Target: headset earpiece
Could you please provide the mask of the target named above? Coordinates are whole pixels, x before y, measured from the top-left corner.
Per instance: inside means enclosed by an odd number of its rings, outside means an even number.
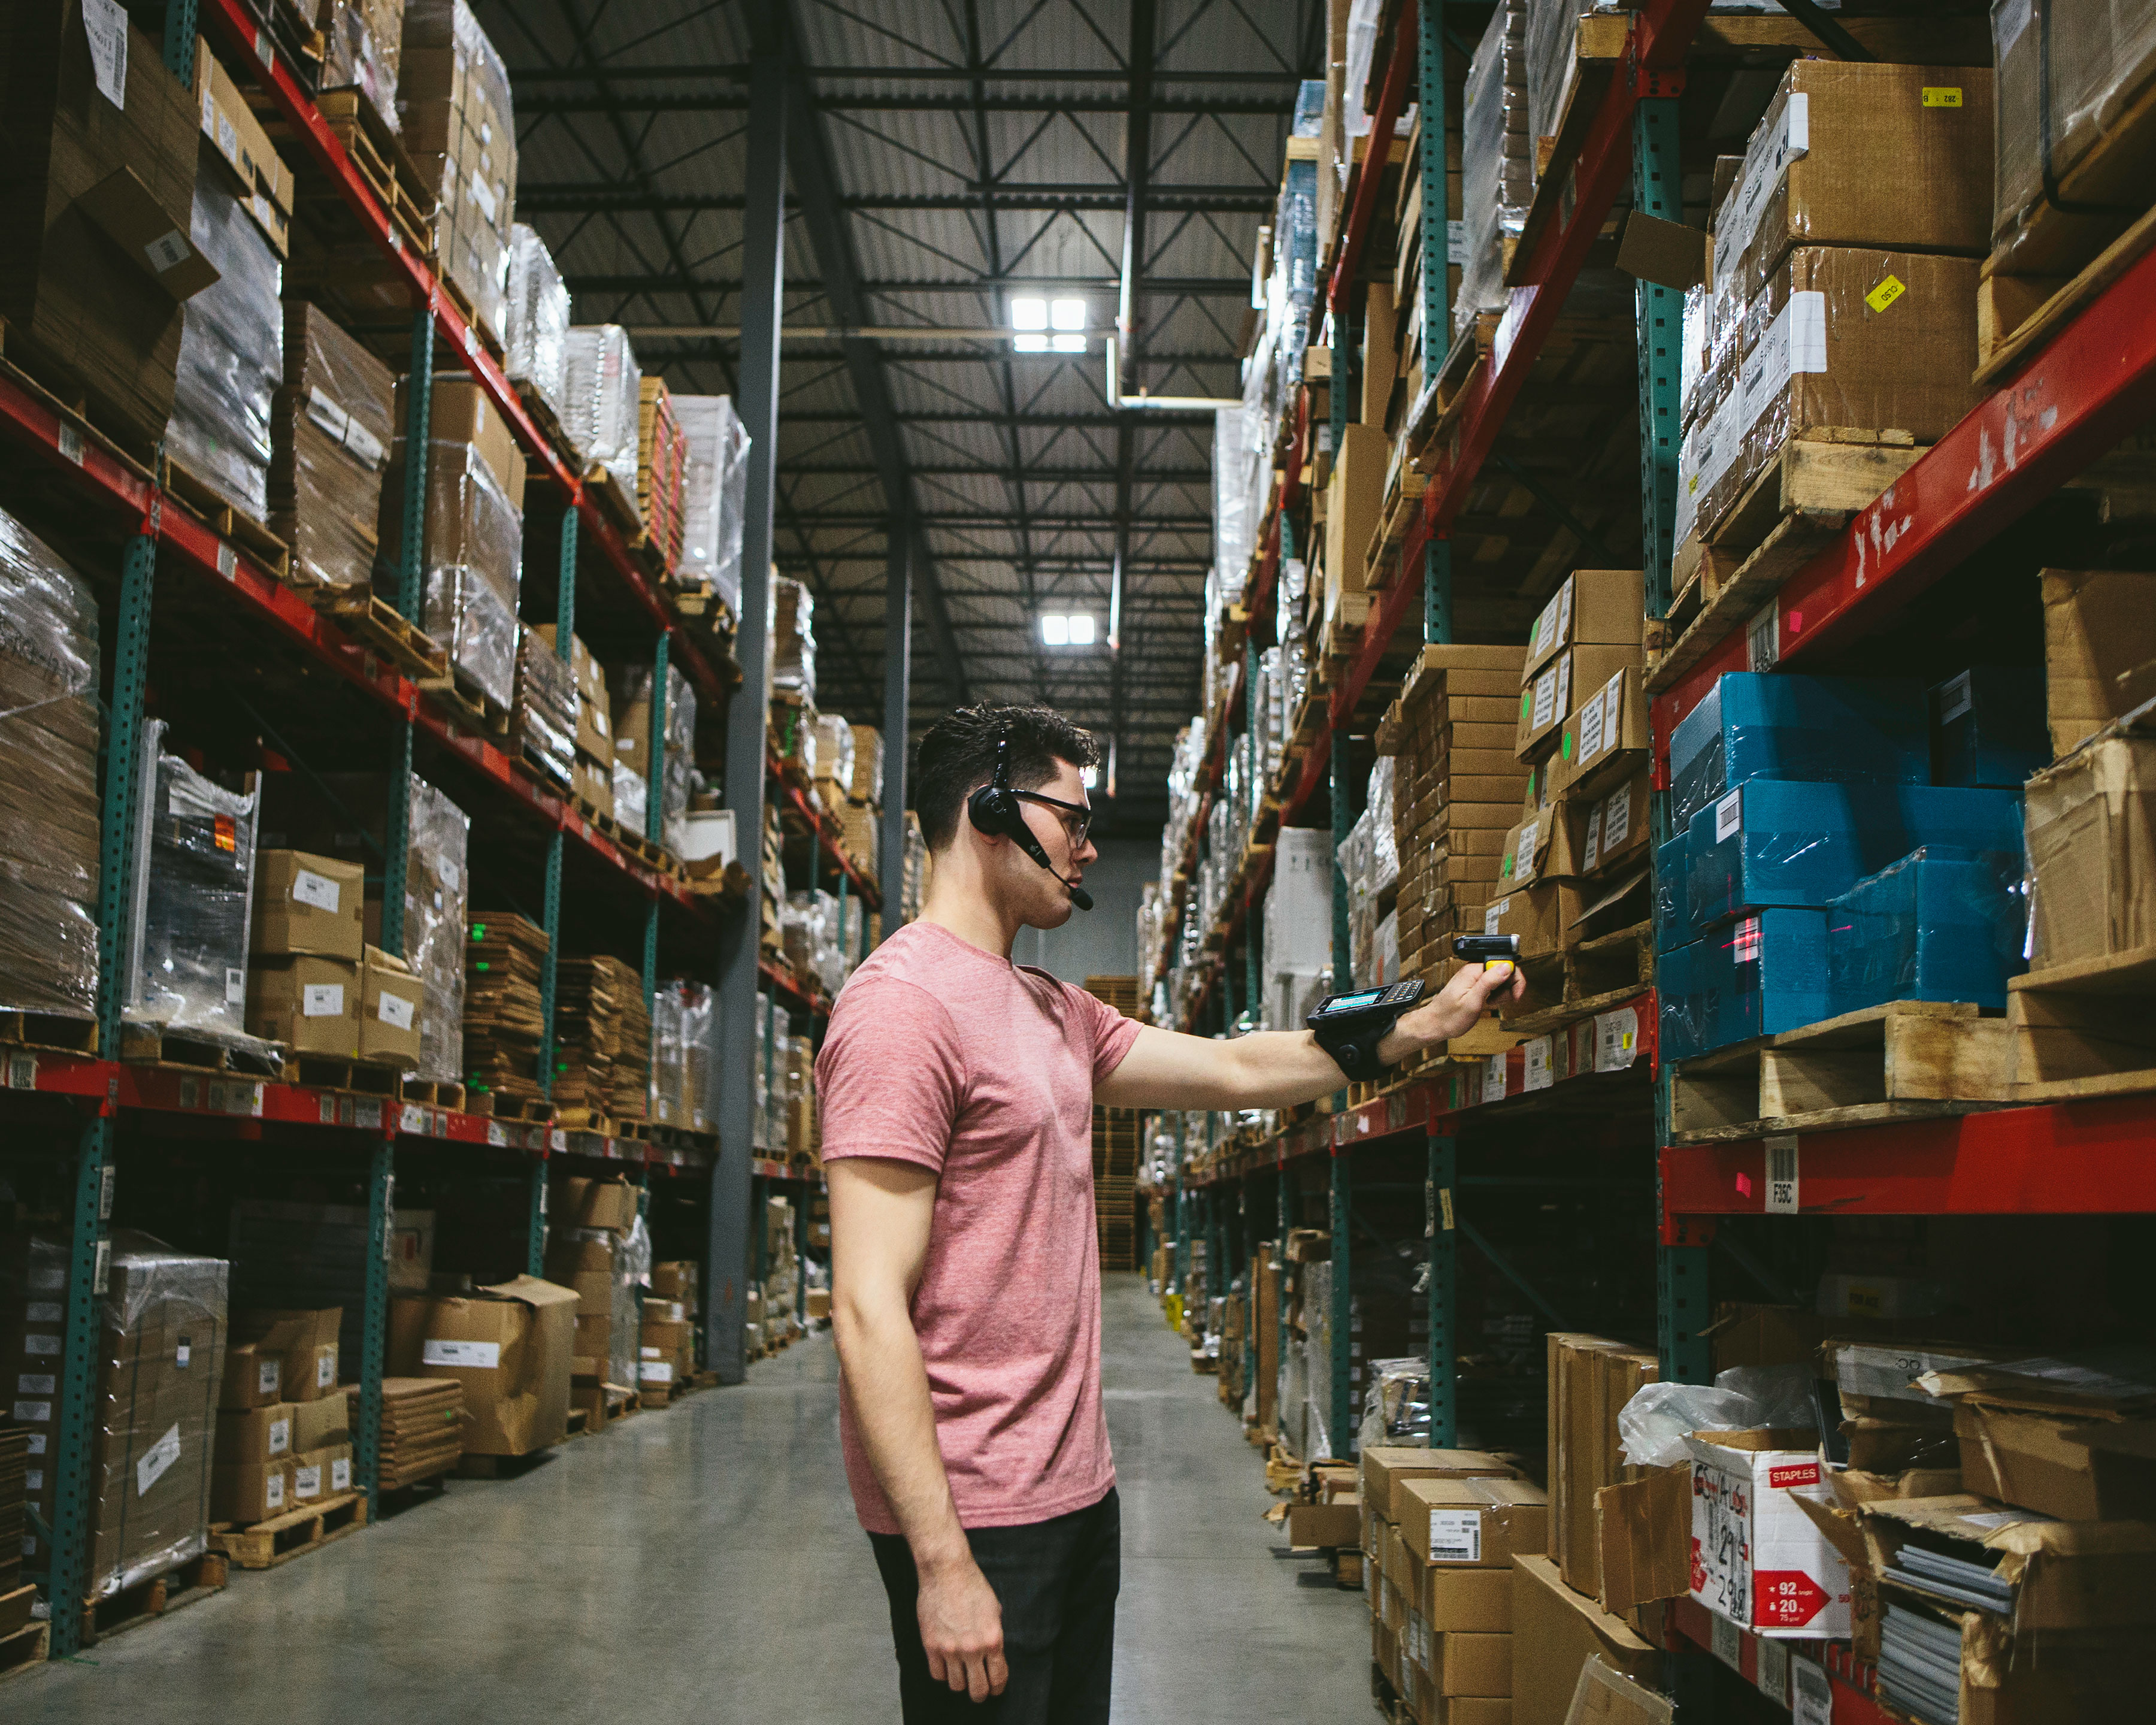
[[[968,815],[973,826],[985,834],[1012,838],[1023,845],[1033,837],[1009,783],[1010,742],[1007,729],[999,739],[992,783],[974,790],[968,798]],[[1036,856],[1040,855],[1037,842],[1029,847]]]

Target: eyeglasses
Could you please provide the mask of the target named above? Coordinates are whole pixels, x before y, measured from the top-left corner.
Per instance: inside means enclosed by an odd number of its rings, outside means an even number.
[[[1033,792],[1019,790],[1013,793],[1016,797],[1056,809],[1074,847],[1081,846],[1085,843],[1095,811],[1089,804],[1070,803]]]

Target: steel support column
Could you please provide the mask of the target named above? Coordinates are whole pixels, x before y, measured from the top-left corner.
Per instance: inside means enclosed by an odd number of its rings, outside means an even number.
[[[548,1162],[542,1153],[534,1157],[527,1171],[528,1194],[526,1273],[534,1276],[542,1276],[548,1227]]]
[[[751,90],[743,249],[745,285],[738,408],[750,439],[742,569],[742,612],[735,647],[744,679],[731,698],[726,726],[725,798],[735,814],[737,845],[746,866],[761,869],[767,704],[767,609],[772,564],[783,263],[787,79],[783,55],[774,47],[757,54]],[[743,1328],[751,1199],[749,1178],[755,1121],[755,1035],[762,895],[752,889],[741,911],[727,919],[721,934],[719,1122],[720,1151],[713,1168],[705,1291],[707,1363],[724,1384],[739,1383],[744,1373]]]
[[[367,1495],[370,1521],[377,1511],[381,1458],[381,1430],[388,1311],[388,1277],[394,1229],[394,1150],[397,1110],[385,1106],[384,1135],[373,1145],[368,1160],[368,1249],[362,1283],[361,1358],[358,1367],[359,1410],[353,1429],[355,1486]]]

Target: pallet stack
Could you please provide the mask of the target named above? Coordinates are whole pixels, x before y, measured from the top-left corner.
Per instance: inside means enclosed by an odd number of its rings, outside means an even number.
[[[26,1508],[29,1432],[25,1429],[0,1429],[0,1639],[20,1626],[10,1620],[17,1604],[26,1620],[30,1598],[23,1593],[22,1558],[28,1527]]]
[[[541,1009],[541,967],[549,943],[544,931],[516,913],[475,915],[470,921],[466,956],[466,993],[464,1049],[469,1089],[468,1106],[477,1109],[483,1096],[495,1113],[505,1112],[504,1104],[531,1105],[538,1102],[537,1061],[544,1028]]]
[[[648,1019],[641,1010],[642,979],[617,958],[600,956],[562,958],[557,973],[552,1099],[560,1107],[595,1116],[611,1116],[619,1085],[618,1067],[626,1065],[640,1090],[648,1050]],[[631,1006],[644,1030],[642,1036],[631,1042]]]
[[[1130,1271],[1137,1268],[1136,1189],[1138,1160],[1142,1143],[1143,1117],[1136,1110],[1096,1106],[1093,1111],[1092,1151],[1095,1203],[1100,1261],[1102,1270]],[[1127,1019],[1138,1016],[1138,983],[1136,976],[1091,976],[1085,983],[1086,990]]]
[[[656,555],[662,575],[671,580],[682,556],[685,526],[684,501],[687,465],[687,446],[664,379],[647,377],[640,381],[639,393],[637,497],[643,520],[646,546]]]
[[[463,1452],[464,1390],[460,1382],[447,1379],[389,1377],[383,1379],[379,1481],[382,1491],[396,1491],[436,1477],[455,1467]],[[356,1422],[359,1390],[356,1384],[346,1391]]]

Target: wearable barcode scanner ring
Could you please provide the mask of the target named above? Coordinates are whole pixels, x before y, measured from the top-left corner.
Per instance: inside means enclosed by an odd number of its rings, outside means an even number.
[[[1063,880],[1024,816],[1018,793],[1009,783],[1011,738],[1007,724],[999,736],[992,782],[973,791],[967,800],[970,823],[983,834],[1010,839],[1043,868]],[[1089,894],[1065,880],[1064,883],[1074,905],[1082,910],[1091,910],[1093,902]]]

